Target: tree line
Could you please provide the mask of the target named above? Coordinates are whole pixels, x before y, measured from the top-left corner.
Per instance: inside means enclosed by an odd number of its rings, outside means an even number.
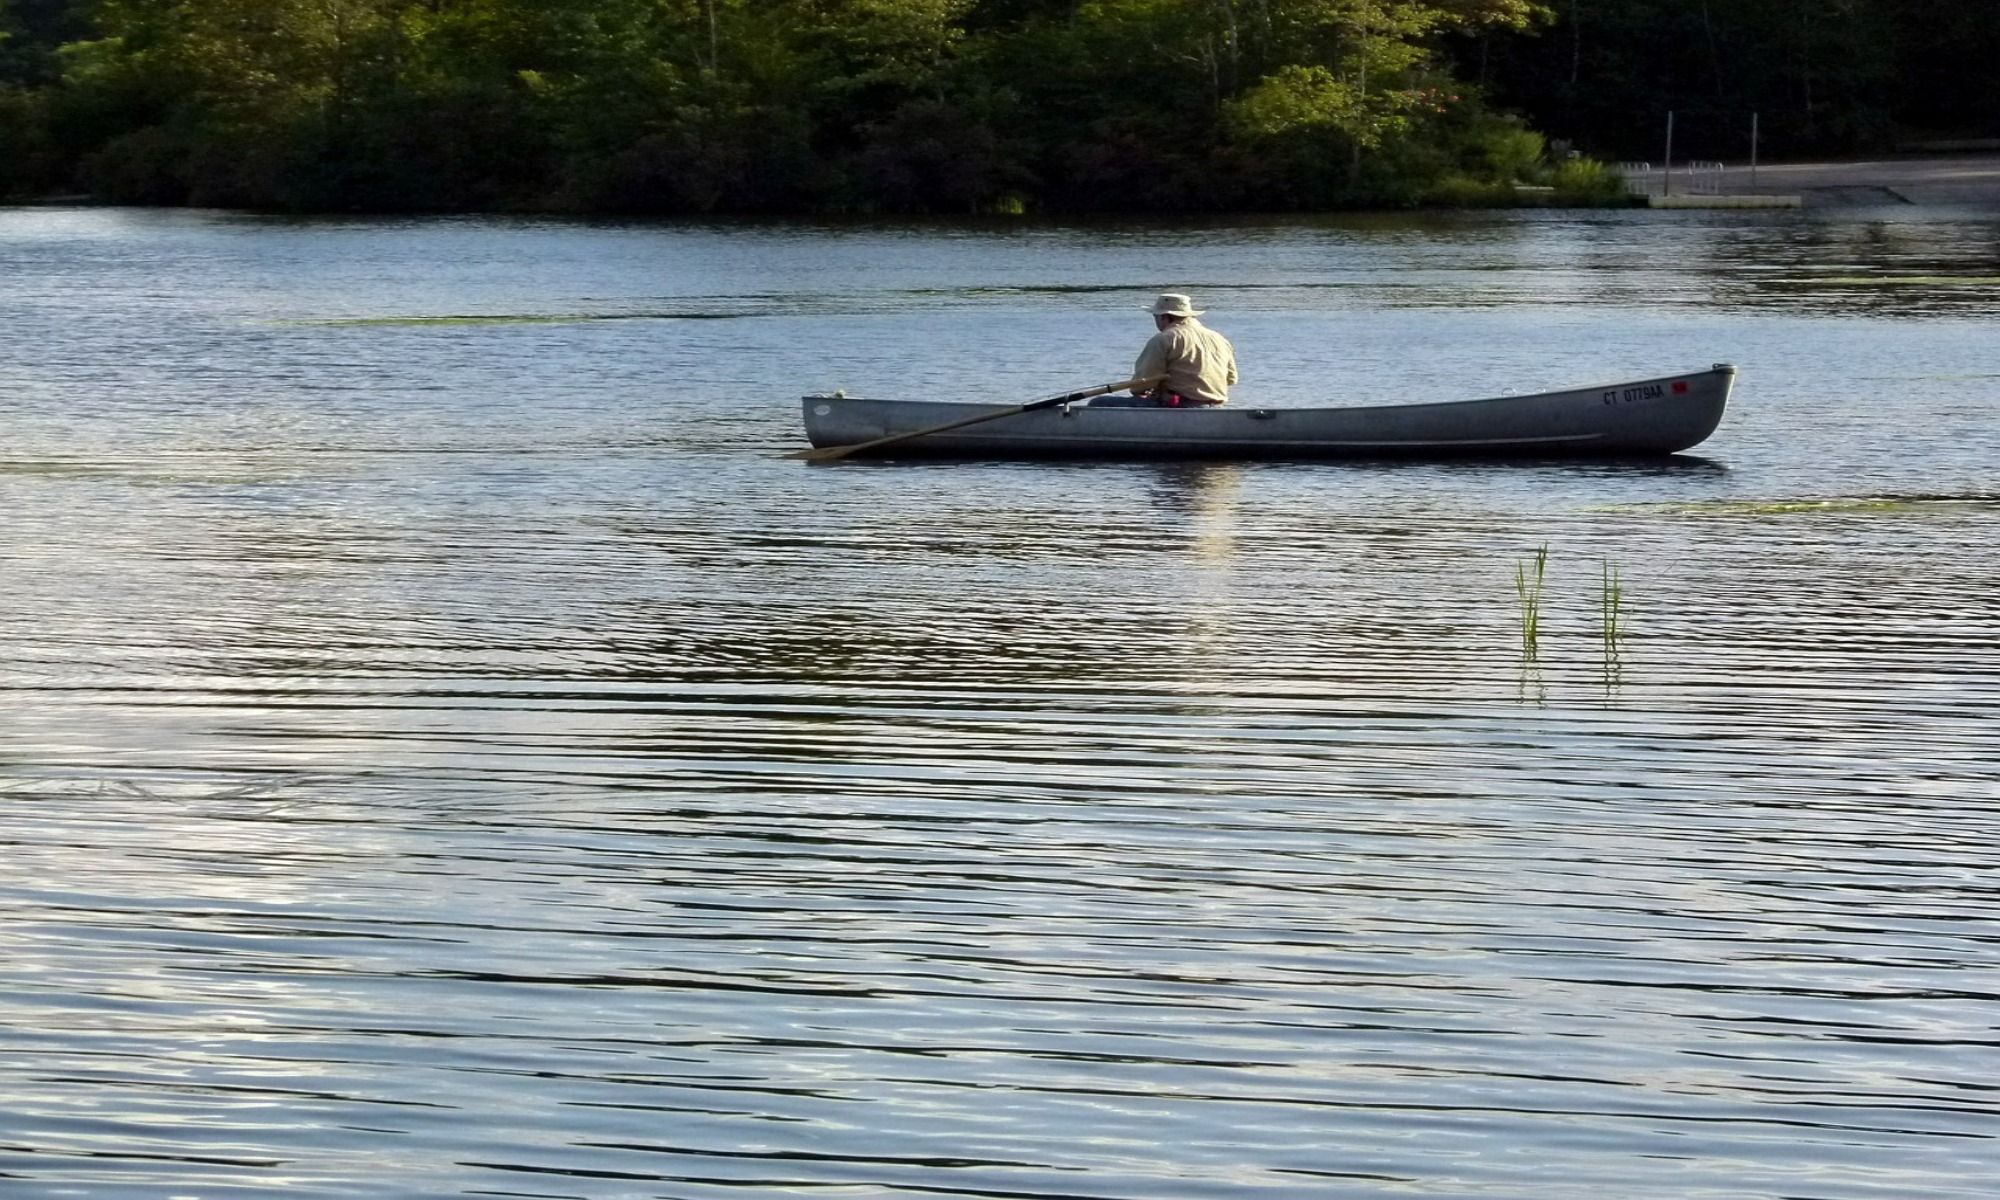
[[[1768,155],[1876,150],[1910,134],[2000,135],[1987,77],[2000,37],[1987,0],[355,0],[0,0],[0,194],[84,193],[107,201],[321,210],[521,210],[691,213],[1254,210],[1505,201],[1521,183],[1549,185],[1576,199],[1615,197],[1618,183],[1594,159],[1649,156],[1666,110],[1676,109],[1695,157],[1739,158],[1757,112]]]

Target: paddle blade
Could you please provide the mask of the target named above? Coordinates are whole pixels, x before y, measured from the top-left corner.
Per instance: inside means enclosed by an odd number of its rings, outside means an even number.
[[[782,457],[786,459],[808,461],[829,461],[848,457],[860,444],[829,447],[819,447],[786,453]]]

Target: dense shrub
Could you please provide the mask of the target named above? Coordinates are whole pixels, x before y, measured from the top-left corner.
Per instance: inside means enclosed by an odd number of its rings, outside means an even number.
[[[1554,170],[1551,179],[1557,201],[1579,206],[1609,206],[1627,202],[1628,195],[1624,179],[1616,170],[1598,161],[1580,157],[1562,161]]]

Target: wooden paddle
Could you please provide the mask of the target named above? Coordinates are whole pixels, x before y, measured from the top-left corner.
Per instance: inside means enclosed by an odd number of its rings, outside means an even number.
[[[1120,382],[1101,385],[1034,401],[996,411],[958,419],[950,422],[853,444],[792,452],[783,457],[809,461],[828,461],[841,459],[857,453],[1005,417],[1138,387],[1158,384],[1163,376],[1135,378]]]

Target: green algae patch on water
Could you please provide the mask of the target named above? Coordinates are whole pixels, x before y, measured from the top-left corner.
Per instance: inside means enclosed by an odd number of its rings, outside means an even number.
[[[1966,275],[1861,275],[1848,274],[1772,280],[1771,283],[1781,286],[1805,287],[1820,286],[1869,286],[1902,287],[1939,286],[1946,287],[2000,287],[2000,276]]]
[[[1991,287],[2000,286],[2000,276],[1913,275],[1879,276],[1842,275],[1821,279],[1814,282],[1846,286],[1956,286]]]
[[[616,321],[653,320],[725,320],[758,314],[741,312],[674,311],[670,312],[511,314],[395,315],[280,319],[275,324],[298,327],[342,328],[439,327],[573,324]]]
[[[1694,516],[1731,517],[1779,517],[1801,515],[1830,515],[1890,513],[1915,514],[2000,508],[2000,498],[1966,497],[1834,497],[1829,498],[1790,500],[1720,500],[1659,504],[1613,506],[1595,511],[1636,513],[1649,512]]]
[[[115,469],[98,463],[49,460],[24,460],[11,462],[0,462],[0,475],[41,476],[105,476],[115,474]]]
[[[1815,500],[1780,501],[1713,501],[1667,506],[1668,511],[1696,515],[1741,516],[1771,516],[1824,513],[1867,513],[1905,511],[1914,508],[1913,502],[1881,498],[1835,498]]]
[[[436,315],[321,318],[303,318],[279,322],[286,325],[327,327],[410,327],[563,324],[605,319],[599,316],[583,314],[495,314],[491,315]]]

